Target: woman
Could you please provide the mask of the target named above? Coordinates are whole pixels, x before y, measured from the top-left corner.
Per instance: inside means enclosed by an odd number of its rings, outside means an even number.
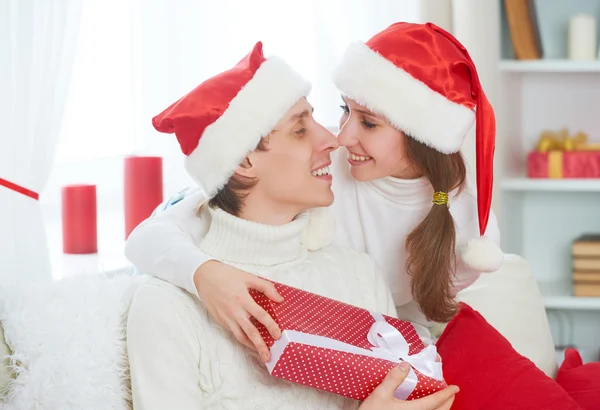
[[[496,245],[500,240],[495,216],[490,212],[495,125],[494,113],[479,83],[476,69],[467,52],[453,36],[433,24],[396,23],[364,43],[356,43],[349,46],[334,74],[334,82],[343,94],[341,129],[338,139],[342,146],[334,172],[335,212],[339,225],[337,242],[371,254],[386,271],[400,315],[416,320],[421,311],[428,320],[447,321],[454,312],[454,294],[475,281],[481,272],[497,271],[504,257]],[[466,182],[466,166],[459,150],[466,135],[477,116],[477,192]],[[489,236],[492,241],[479,238],[479,234]],[[397,274],[404,267],[405,274]]]
[[[433,24],[396,23],[376,35],[365,44],[350,45],[335,74],[335,82],[344,97],[342,128],[338,138],[342,148],[332,167],[335,198],[332,210],[337,220],[335,243],[370,253],[383,269],[393,293],[400,318],[426,324],[436,321],[447,321],[454,312],[453,298],[456,292],[472,283],[480,273],[497,270],[503,259],[495,217],[490,211],[495,130],[494,115],[479,82],[475,67],[465,48],[448,33]],[[257,306],[248,293],[249,288],[260,290],[273,300],[282,298],[270,284],[244,272],[215,260],[197,249],[193,238],[198,222],[192,211],[204,194],[200,191],[143,223],[132,233],[126,246],[126,255],[142,271],[162,278],[199,296],[209,312],[217,321],[235,333],[246,317],[257,311]],[[466,184],[466,167],[458,150],[477,116],[477,200],[473,189]],[[254,344],[264,360],[268,360],[268,349],[261,339],[250,340],[243,334],[237,339],[248,345]],[[277,324],[262,312],[257,318],[274,335],[279,334]],[[309,247],[312,238],[305,238]]]

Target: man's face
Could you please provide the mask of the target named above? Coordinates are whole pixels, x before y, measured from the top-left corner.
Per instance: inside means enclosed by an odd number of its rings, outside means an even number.
[[[331,205],[334,198],[331,188],[332,178],[329,169],[331,162],[330,153],[338,148],[337,138],[324,127],[315,121],[312,115],[313,108],[304,97],[292,107],[276,125],[268,139],[266,151],[256,151],[247,156],[252,165],[254,175],[259,181],[253,189],[253,195],[259,196],[272,205],[298,213],[303,212],[311,208]]]

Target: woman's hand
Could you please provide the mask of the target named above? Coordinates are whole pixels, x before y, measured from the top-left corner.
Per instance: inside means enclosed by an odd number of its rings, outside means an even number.
[[[274,339],[280,339],[281,331],[278,325],[268,313],[256,303],[249,293],[250,288],[259,291],[275,302],[282,302],[283,298],[277,291],[272,283],[220,262],[212,260],[201,265],[194,274],[194,282],[200,298],[210,315],[220,324],[231,331],[238,341],[249,347],[257,350],[262,360],[266,362],[270,357],[269,350],[250,318],[253,317],[264,325]]]
[[[393,397],[394,392],[397,388],[404,380],[409,372],[411,366],[407,363],[402,363],[390,371],[381,383],[360,406],[358,410],[446,410],[451,408],[455,395],[459,389],[455,386],[450,386],[445,389],[423,398],[410,401],[399,400]]]

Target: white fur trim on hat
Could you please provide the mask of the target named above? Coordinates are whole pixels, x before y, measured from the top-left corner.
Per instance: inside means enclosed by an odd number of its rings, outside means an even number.
[[[335,219],[330,209],[326,207],[314,208],[309,211],[310,219],[307,227],[304,231],[302,241],[308,250],[313,251],[320,249],[329,245],[332,243],[335,232]]]
[[[291,107],[310,92],[311,84],[279,57],[270,57],[258,69],[253,77],[231,101],[225,112],[212,124],[208,126],[203,134],[197,147],[185,160],[186,170],[204,191],[207,197],[213,197],[227,182],[247,154],[255,149],[261,140],[269,134],[277,123]]]
[[[350,44],[345,52],[340,63],[333,74],[333,81],[342,93],[370,110],[383,115],[397,128],[419,141],[443,153],[453,153],[459,151],[465,136],[475,122],[475,112],[467,107],[453,102],[415,78],[361,42]]]
[[[468,266],[478,272],[486,273],[495,272],[501,267],[504,260],[504,254],[495,242],[485,237],[477,237],[467,242],[460,250],[460,255],[463,262]]]

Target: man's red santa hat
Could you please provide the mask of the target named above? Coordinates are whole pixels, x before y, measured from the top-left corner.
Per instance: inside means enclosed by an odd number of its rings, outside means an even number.
[[[278,56],[264,58],[262,44],[258,42],[248,54],[232,68],[205,81],[153,118],[152,123],[157,131],[175,135],[185,156],[185,169],[202,190],[205,198],[213,198],[226,184],[247,155],[256,149],[261,139],[269,135],[275,126],[298,101],[308,95],[312,85]],[[329,244],[332,240],[334,227],[328,215],[328,208],[315,208],[310,211],[310,222],[304,233],[303,242],[311,250],[318,249]]]
[[[475,66],[465,47],[448,32],[431,23],[419,24],[401,22],[393,24],[364,43],[358,42],[349,46],[334,73],[334,82],[344,95],[373,111],[386,117],[394,126],[413,138],[443,153],[458,153],[468,132],[476,121],[476,147],[477,197],[480,237],[472,240],[461,251],[463,262],[481,272],[496,271],[503,261],[503,254],[496,244],[484,237],[490,213],[493,184],[493,161],[495,146],[495,117],[494,112],[481,86]]]
[[[250,53],[230,69],[206,80],[155,117],[152,122],[157,131],[165,133],[175,133],[182,151],[186,155],[185,164],[186,170],[204,192],[207,198],[212,198],[227,182],[248,153],[256,149],[261,139],[270,134],[277,123],[286,113],[293,106],[310,92],[311,84],[280,58],[276,56],[265,58],[262,50],[262,43],[258,42]]]

